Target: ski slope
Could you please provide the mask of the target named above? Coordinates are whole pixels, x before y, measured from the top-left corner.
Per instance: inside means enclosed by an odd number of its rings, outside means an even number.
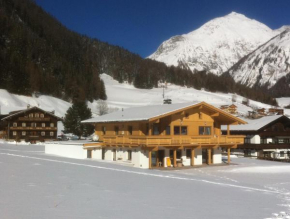
[[[101,77],[105,84],[108,100],[107,98],[107,103],[110,108],[118,109],[141,106],[161,104],[163,103],[163,89],[161,84],[159,88],[147,89],[139,89],[125,82],[122,84],[115,80],[110,76],[106,74],[101,74]],[[55,114],[60,117],[64,117],[67,110],[72,104],[57,98],[45,95],[42,95],[38,97],[34,96],[25,96],[12,94],[0,88],[0,104],[1,110],[0,114],[6,114],[12,111],[17,110],[26,109],[27,105],[33,106],[37,106],[45,110],[50,111],[55,110]],[[171,84],[167,84],[167,88],[164,89],[164,97],[172,99],[172,103],[180,103],[198,101],[204,101],[217,107],[223,105],[232,104],[232,94],[218,93],[213,93],[203,90],[197,90],[193,88],[182,87]],[[265,104],[250,100],[250,107],[246,106],[242,104],[243,97],[238,95],[234,104],[237,105],[239,115],[245,115],[254,108],[269,108],[272,106]],[[97,115],[97,101],[92,102],[88,102],[88,105],[91,109],[93,113],[93,117]],[[277,98],[278,102],[283,107],[290,104],[290,98]],[[286,109],[284,113],[290,115],[290,110]]]

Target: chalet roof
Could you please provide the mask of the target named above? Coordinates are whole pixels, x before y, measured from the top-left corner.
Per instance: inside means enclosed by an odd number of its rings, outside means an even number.
[[[249,124],[235,125],[230,126],[230,131],[257,131],[261,129],[266,126],[272,122],[273,122],[281,118],[282,117],[286,117],[282,115],[276,115],[272,116],[266,116],[258,119],[252,120],[247,120]],[[228,126],[222,125],[221,129],[223,130],[221,131],[226,131]]]
[[[13,117],[23,113],[28,112],[32,110],[37,109],[43,112],[44,113],[49,114],[49,115],[54,117],[58,119],[56,120],[62,120],[61,118],[57,116],[50,112],[44,110],[38,107],[34,106],[24,110],[22,110],[11,112],[12,113],[7,116],[1,119],[2,120],[6,120]]]
[[[186,108],[197,107],[203,105],[206,107],[210,108],[219,113],[230,118],[231,119],[236,122],[236,121],[243,124],[247,122],[242,120],[211,105],[204,102],[199,102],[195,101],[195,102],[173,104],[153,105],[146,106],[140,107],[130,108],[108,114],[82,121],[82,123],[95,123],[114,122],[137,121],[147,121],[154,118],[159,117],[165,116],[169,114],[184,110],[188,109]]]

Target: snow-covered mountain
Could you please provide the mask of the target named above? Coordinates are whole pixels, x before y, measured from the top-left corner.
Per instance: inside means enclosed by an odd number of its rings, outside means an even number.
[[[243,57],[253,51],[260,45],[266,42],[273,37],[278,34],[279,30],[274,31],[265,25],[255,20],[248,18],[244,15],[233,12],[225,16],[214,19],[208,22],[196,30],[186,34],[172,37],[160,45],[156,52],[149,56],[148,58],[163,62],[169,65],[180,66],[188,68],[192,70],[206,70],[219,75],[226,71],[236,63]]]
[[[270,88],[276,84],[279,79],[285,76],[290,73],[290,28],[285,26],[281,28],[285,31],[280,34],[269,41],[245,57],[232,67],[229,71],[230,74],[234,79],[236,81],[251,87],[255,85],[262,86],[267,85],[267,88]],[[289,90],[289,84],[288,87]]]

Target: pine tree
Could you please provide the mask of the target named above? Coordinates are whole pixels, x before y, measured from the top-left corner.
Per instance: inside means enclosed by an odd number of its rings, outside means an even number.
[[[81,121],[84,120],[88,119],[92,117],[91,109],[86,106],[88,105],[84,102],[75,102],[67,111],[63,122],[65,128],[65,132],[70,133],[72,133],[76,135],[80,138],[81,136],[85,136],[86,137],[94,132],[94,128],[92,125],[88,124],[82,124]]]

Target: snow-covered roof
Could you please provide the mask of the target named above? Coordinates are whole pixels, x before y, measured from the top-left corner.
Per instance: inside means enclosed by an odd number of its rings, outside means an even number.
[[[231,125],[230,127],[230,131],[256,131],[264,127],[270,123],[284,116],[282,115],[276,115],[272,116],[266,116],[259,119],[251,120],[247,120],[248,124],[236,125]],[[222,125],[221,129],[223,130],[221,131],[226,131],[228,126]]]
[[[154,117],[161,116],[168,113],[191,106],[193,106],[198,104],[201,102],[193,102],[189,103],[168,104],[158,105],[152,105],[140,107],[129,108],[125,109],[108,114],[82,121],[82,123],[86,123],[105,122],[110,122],[131,121],[144,121]]]
[[[82,123],[88,123],[109,122],[113,122],[136,121],[147,121],[151,119],[172,113],[176,111],[184,109],[189,107],[193,107],[202,104],[212,107],[223,114],[233,118],[239,120],[239,119],[219,109],[207,104],[204,102],[194,101],[196,102],[191,102],[174,104],[152,105],[140,107],[130,108],[108,114],[82,121]],[[245,122],[243,121],[241,120],[241,122]]]
[[[61,118],[50,112],[44,110],[38,107],[34,106],[35,107],[28,108],[24,110],[22,110],[16,111],[16,112],[9,115],[1,119],[1,120],[5,120],[15,116],[29,111],[33,109],[37,109],[58,119],[58,120],[62,120]]]

